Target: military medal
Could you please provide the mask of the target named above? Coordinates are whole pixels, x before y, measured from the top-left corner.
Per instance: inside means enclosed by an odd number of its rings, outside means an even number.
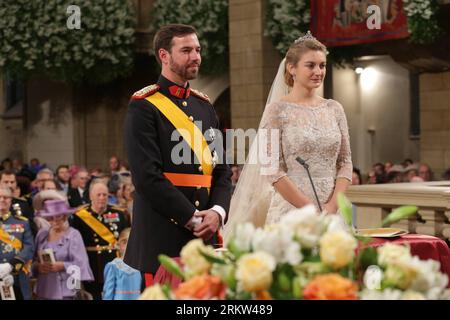
[[[213,167],[215,167],[219,159],[218,155],[215,149],[212,153],[213,157],[212,156]]]
[[[209,135],[211,139],[211,141],[214,141],[215,139],[215,132],[213,128],[211,126],[209,130]]]

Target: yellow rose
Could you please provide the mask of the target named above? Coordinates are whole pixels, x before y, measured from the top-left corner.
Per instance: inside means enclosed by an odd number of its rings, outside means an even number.
[[[417,275],[417,270],[414,268],[404,263],[399,262],[395,263],[389,264],[385,272],[385,281],[390,284],[394,285],[399,288],[404,290],[410,287],[412,282]]]
[[[187,243],[182,249],[180,254],[182,263],[183,263],[186,271],[187,278],[192,278],[193,276],[200,275],[208,273],[211,267],[211,263],[206,260],[200,253],[201,251],[209,255],[215,255],[214,249],[210,246],[205,246],[201,239],[195,239]]]
[[[274,257],[264,252],[257,252],[244,255],[238,260],[237,265],[236,277],[239,282],[245,291],[252,292],[256,292],[269,289],[272,283],[272,272],[275,270],[276,264]]]
[[[355,238],[346,232],[342,231],[334,231],[325,233],[323,237],[320,240],[320,256],[323,263],[330,266],[335,269],[347,266],[354,258],[354,252],[357,245]]]
[[[150,287],[146,288],[139,298],[139,300],[167,300],[167,298],[159,284],[157,284]]]

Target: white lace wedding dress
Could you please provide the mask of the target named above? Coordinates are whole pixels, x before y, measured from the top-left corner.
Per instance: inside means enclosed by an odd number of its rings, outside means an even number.
[[[299,189],[316,204],[316,200],[305,168],[295,160],[299,155],[309,166],[310,173],[316,189],[321,206],[330,199],[333,193],[336,179],[342,177],[351,181],[352,175],[352,165],[348,129],[345,113],[341,104],[334,100],[323,100],[320,104],[313,106],[280,101],[267,105],[266,110],[262,119],[260,128],[270,130],[279,129],[279,158],[278,169],[265,177],[272,184],[286,175],[297,185]],[[283,215],[295,208],[277,192],[273,190],[265,224],[277,223]],[[268,149],[269,157],[272,148],[269,138]]]
[[[272,129],[279,130],[279,151],[277,156],[270,143],[270,138],[265,142],[252,143],[246,163],[241,174],[230,204],[229,218],[224,228],[224,239],[226,244],[230,239],[236,227],[240,224],[250,222],[257,227],[277,222],[294,207],[278,193],[273,189],[272,184],[287,175],[314,204],[316,200],[306,170],[295,159],[300,156],[309,166],[310,171],[321,205],[327,202],[333,194],[336,179],[342,177],[351,181],[352,175],[352,165],[348,129],[346,118],[343,108],[337,101],[324,99],[319,105],[303,105],[281,101],[289,92],[289,88],[285,83],[284,77],[285,69],[285,58],[279,65],[277,74],[272,85],[258,131],[257,137],[261,137],[260,133],[266,131],[268,138]],[[259,159],[260,145],[266,145],[267,149],[263,153],[275,159],[276,167],[272,164],[264,165]]]

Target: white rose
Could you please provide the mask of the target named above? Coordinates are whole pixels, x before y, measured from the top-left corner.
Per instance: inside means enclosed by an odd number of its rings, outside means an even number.
[[[389,289],[381,290],[383,291],[377,290],[370,290],[366,289],[361,292],[360,296],[361,300],[400,300],[402,296],[402,292],[401,290],[388,288]]]
[[[377,249],[378,255],[378,263],[383,266],[387,266],[387,265],[402,261],[404,262],[411,259],[410,248],[407,246],[392,244],[389,243],[382,246]]]
[[[318,214],[316,208],[312,205],[308,205],[300,209],[292,210],[281,219],[281,224],[292,231],[300,243],[302,247],[311,249],[316,246],[320,238],[327,229],[329,220],[323,215]]]
[[[255,232],[255,228],[253,224],[249,223],[245,223],[237,226],[235,233],[234,240],[235,244],[240,251],[249,252],[251,249],[252,238]]]
[[[448,283],[448,276],[440,272],[440,263],[437,261],[431,259],[427,260],[421,260],[416,256],[411,258],[409,263],[417,272],[416,276],[413,280],[411,284],[411,289],[420,292],[425,293],[428,299],[438,299],[440,295],[445,289]]]
[[[303,257],[301,253],[301,247],[294,239],[292,231],[284,225],[273,224],[273,225],[268,226],[264,229],[257,229],[253,237],[252,246],[254,251],[262,251],[267,253],[274,257],[277,263],[289,263],[293,265],[300,263]]]

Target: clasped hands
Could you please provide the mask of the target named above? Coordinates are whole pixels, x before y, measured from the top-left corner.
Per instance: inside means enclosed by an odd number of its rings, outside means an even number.
[[[199,211],[195,212],[194,217],[198,217],[202,219],[202,222],[194,226],[193,230],[193,234],[197,237],[201,238],[206,241],[210,239],[217,231],[219,228],[221,223],[219,215],[216,211],[210,209],[208,210]]]
[[[42,274],[46,274],[52,272],[59,272],[65,270],[64,262],[60,261],[56,261],[58,262],[50,263],[51,262],[38,263],[37,266],[38,272]]]

